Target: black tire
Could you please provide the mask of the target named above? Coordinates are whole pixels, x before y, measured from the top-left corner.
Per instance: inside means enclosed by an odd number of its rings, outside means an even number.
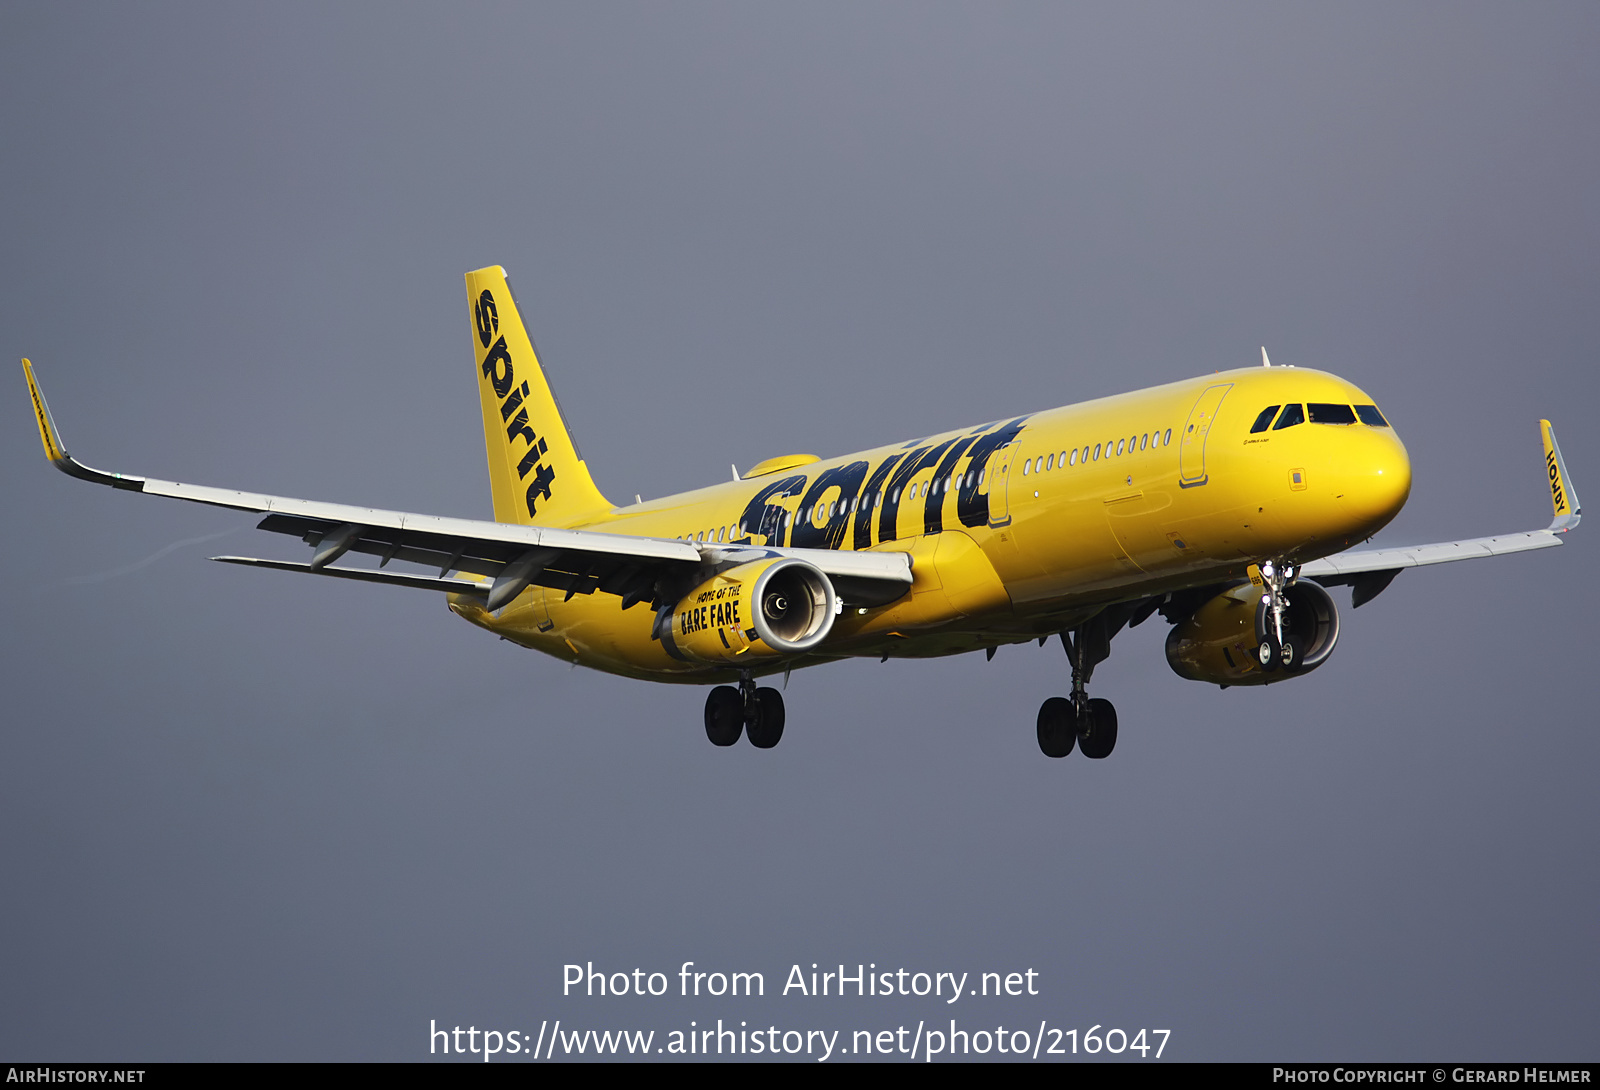
[[[707,737],[715,745],[724,747],[736,744],[743,731],[743,700],[739,690],[730,686],[718,686],[711,691],[706,700],[704,717]]]
[[[1280,652],[1280,660],[1283,670],[1288,673],[1297,673],[1303,666],[1305,654],[1305,642],[1300,636],[1291,634],[1285,641]]]
[[[763,686],[755,691],[755,714],[746,724],[746,734],[751,744],[759,749],[770,749],[777,745],[783,734],[786,716],[782,695],[778,690]]]
[[[1281,664],[1282,648],[1275,636],[1269,633],[1262,637],[1257,645],[1255,656],[1256,661],[1263,672],[1269,673],[1278,669]]]
[[[1118,729],[1117,715],[1111,702],[1103,699],[1093,699],[1088,702],[1086,714],[1078,723],[1079,747],[1085,756],[1092,759],[1103,759],[1111,754],[1116,744]]]
[[[1053,697],[1043,702],[1038,714],[1036,731],[1039,747],[1046,757],[1063,758],[1070,754],[1075,745],[1077,736],[1075,710],[1071,702],[1065,698]]]

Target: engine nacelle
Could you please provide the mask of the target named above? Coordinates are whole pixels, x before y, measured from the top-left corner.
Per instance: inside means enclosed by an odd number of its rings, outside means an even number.
[[[1285,618],[1286,634],[1298,636],[1304,643],[1304,658],[1295,672],[1265,671],[1256,657],[1256,647],[1266,627],[1268,610],[1261,588],[1246,583],[1217,595],[1172,629],[1166,641],[1166,655],[1172,670],[1183,678],[1223,685],[1261,685],[1305,674],[1328,660],[1340,634],[1337,608],[1325,589],[1310,580],[1297,580],[1283,591],[1288,607]]]
[[[711,664],[727,664],[771,661],[809,650],[828,637],[838,610],[837,597],[829,578],[812,564],[793,558],[775,558],[750,562],[719,573],[684,596],[672,610],[670,628],[661,637],[681,657]]]

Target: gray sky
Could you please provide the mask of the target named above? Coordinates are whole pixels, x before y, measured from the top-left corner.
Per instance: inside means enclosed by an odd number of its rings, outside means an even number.
[[[92,465],[179,480],[473,518],[490,512],[461,273],[492,262],[507,267],[596,480],[614,499],[672,493],[793,449],[828,455],[1257,361],[1334,370],[1371,391],[1409,446],[1414,495],[1383,541],[1430,541],[1531,528],[1548,521],[1535,421],[1554,420],[1578,491],[1596,494],[1599,11],[1591,4],[1451,5],[1001,5],[5,6],[0,40],[0,357],[34,359],[69,448]],[[721,1018],[784,1028],[881,1029],[907,1023],[1172,1029],[1166,1056],[1183,1059],[1595,1059],[1597,927],[1593,526],[1552,552],[1408,573],[1346,623],[1331,663],[1295,684],[1224,692],[1180,680],[1164,665],[1160,619],[1119,637],[1092,690],[1117,702],[1122,739],[1109,761],[1045,760],[1032,739],[1037,704],[1071,685],[1059,645],[920,663],[850,662],[794,675],[780,748],[714,750],[699,726],[704,692],[578,672],[460,624],[433,595],[208,565],[219,551],[303,559],[294,542],[253,531],[251,517],[88,487],[46,466],[16,372],[0,428],[6,716],[0,735],[0,1057],[89,1060],[426,1058],[428,1024],[675,1030]],[[774,995],[793,962],[964,972],[1038,970],[1038,997],[812,1001]],[[563,963],[672,972],[687,962],[767,974],[761,1000],[563,999]]]

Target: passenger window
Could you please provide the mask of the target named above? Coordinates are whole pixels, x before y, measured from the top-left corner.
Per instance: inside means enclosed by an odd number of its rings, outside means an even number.
[[[1145,434],[1141,436],[1140,445],[1140,449],[1143,450],[1148,447],[1149,435]]]
[[[1052,471],[1055,467],[1055,454],[1053,453],[1048,456],[1046,467],[1046,471]]]
[[[1031,459],[1027,460],[1024,460],[1022,468],[1023,476],[1028,476],[1032,464]]]
[[[1075,465],[1077,461],[1077,451],[1075,447],[1069,454],[1068,459],[1068,465]]]
[[[1172,432],[1171,428],[1167,428],[1162,441],[1163,446],[1171,444]]]
[[[1362,423],[1375,427],[1389,427],[1388,423],[1379,411],[1375,405],[1355,405],[1355,411]]]
[[[1324,424],[1338,424],[1347,425],[1356,423],[1355,415],[1350,406],[1345,404],[1315,403],[1308,404],[1310,422]]]
[[[1117,446],[1117,455],[1120,456],[1124,453],[1125,441],[1119,439]]]
[[[1272,430],[1281,430],[1304,422],[1305,418],[1302,406],[1298,404],[1287,405]]]
[[[1093,460],[1098,460],[1101,452],[1101,445],[1097,443],[1093,449]]]
[[[1263,410],[1255,421],[1250,430],[1252,434],[1266,431],[1282,405],[1272,405]]]

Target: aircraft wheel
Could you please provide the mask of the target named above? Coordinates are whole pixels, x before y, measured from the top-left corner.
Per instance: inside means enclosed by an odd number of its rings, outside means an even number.
[[[1299,671],[1303,664],[1305,651],[1305,644],[1303,639],[1296,635],[1290,635],[1283,644],[1280,653],[1280,661],[1283,669],[1289,673],[1294,673]]]
[[[707,737],[715,746],[733,746],[739,739],[743,730],[743,701],[738,689],[730,686],[717,686],[708,695],[705,706],[704,718]]]
[[[785,723],[785,708],[781,693],[774,688],[762,687],[755,691],[755,714],[746,724],[746,733],[752,745],[763,750],[773,748],[781,740]]]
[[[1110,755],[1116,744],[1118,729],[1116,712],[1111,702],[1103,699],[1090,699],[1085,715],[1077,722],[1079,747],[1085,756],[1092,759],[1102,759]]]
[[[1065,698],[1053,697],[1043,702],[1038,714],[1036,731],[1039,747],[1046,757],[1061,758],[1070,754],[1076,741],[1077,733],[1074,710],[1071,702]]]
[[[1263,672],[1272,672],[1278,668],[1282,660],[1283,649],[1276,637],[1269,633],[1261,638],[1256,650],[1256,658]]]

